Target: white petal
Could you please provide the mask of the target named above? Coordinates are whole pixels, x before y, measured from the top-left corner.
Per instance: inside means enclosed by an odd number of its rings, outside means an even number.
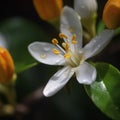
[[[5,37],[0,33],[0,46],[6,48],[8,48],[7,42]]]
[[[77,44],[79,47],[80,49],[82,46],[82,28],[80,20],[80,16],[71,8],[66,6],[65,8],[64,6],[61,17],[61,21],[60,28],[61,32],[68,36],[68,41],[69,39],[71,44],[71,39],[74,33],[75,35],[76,33],[77,39],[76,37],[77,43]]]
[[[57,50],[57,47],[49,43],[45,42],[33,42],[35,43],[31,43],[28,47],[28,49],[30,53],[36,60],[45,64],[54,65],[61,65],[65,64],[65,60],[63,56],[61,54],[57,55],[52,52],[52,51],[55,47]]]
[[[82,64],[77,68],[75,74],[76,72],[76,77],[79,83],[86,84],[91,84],[94,80],[95,82],[96,76],[96,71],[95,67],[94,67],[88,63],[86,62],[85,62]]]
[[[97,8],[97,4],[96,0],[74,0],[74,9],[78,12],[81,17],[81,18],[85,18],[90,16],[91,15],[95,12],[96,12]]]
[[[114,34],[114,31],[112,30],[106,30],[108,29],[105,30],[97,36],[90,41],[83,49],[83,51],[85,59],[89,58],[96,55],[97,54],[103,50],[107,45],[110,41]]]
[[[69,80],[74,73],[74,71],[72,71],[70,67],[65,67],[63,68],[53,75],[51,78],[48,82],[45,88],[44,89],[43,94],[47,97],[49,97],[55,94],[56,93],[65,86],[65,85]]]

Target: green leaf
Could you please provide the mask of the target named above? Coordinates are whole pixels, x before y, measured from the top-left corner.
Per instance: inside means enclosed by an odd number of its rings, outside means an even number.
[[[40,26],[31,21],[21,18],[12,18],[0,23],[0,33],[4,36],[8,46],[8,48],[14,60],[16,69],[16,72],[20,72],[32,66],[37,64],[37,63],[31,56],[28,51],[27,45],[28,46],[31,42],[35,41],[39,41],[49,39],[48,34],[45,33],[40,27]]]
[[[117,69],[113,66],[109,64],[105,63],[98,63],[96,64],[95,65],[95,66],[97,70],[97,79],[94,83],[89,86],[85,86],[85,88],[89,96],[97,107],[104,113],[111,118],[115,120],[120,120],[120,73],[118,69]]]

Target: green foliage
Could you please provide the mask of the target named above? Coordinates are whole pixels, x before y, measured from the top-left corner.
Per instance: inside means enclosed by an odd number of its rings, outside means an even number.
[[[120,27],[115,30],[116,35],[119,35],[120,33]]]
[[[22,18],[11,18],[13,19],[8,19],[0,24],[0,30],[2,35],[4,36],[8,46],[8,48],[10,52],[11,53],[15,63],[16,72],[20,72],[26,69],[27,69],[32,66],[37,64],[36,62],[31,56],[28,51],[27,47],[31,42],[36,41],[44,40],[48,39],[48,35],[44,32],[42,28],[33,22]]]
[[[96,64],[95,65],[95,66],[97,70],[97,79],[94,83],[89,86],[85,86],[85,88],[89,96],[98,108],[104,113],[111,118],[115,120],[120,120],[120,72],[116,68],[109,64],[105,63],[98,63]]]

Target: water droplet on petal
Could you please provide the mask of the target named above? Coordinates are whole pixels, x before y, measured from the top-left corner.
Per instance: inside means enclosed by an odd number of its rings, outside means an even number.
[[[46,58],[46,54],[40,54],[40,56],[43,60],[44,59]]]
[[[44,51],[49,51],[51,49],[48,47],[44,47]]]
[[[69,29],[69,33],[70,31],[71,33],[75,31],[74,30],[71,26]]]

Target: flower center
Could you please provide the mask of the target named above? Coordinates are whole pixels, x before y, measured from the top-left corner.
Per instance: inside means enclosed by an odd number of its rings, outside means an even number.
[[[84,61],[83,56],[83,54],[80,54],[78,50],[77,52],[76,45],[77,43],[76,38],[76,34],[73,34],[72,38],[70,39],[68,39],[68,38],[65,34],[61,33],[60,32],[59,37],[62,39],[64,39],[64,42],[61,43],[61,47],[59,44],[58,40],[55,38],[52,39],[52,44],[53,44],[58,47],[56,48],[58,49],[54,48],[53,47],[52,52],[56,55],[62,54],[60,55],[64,56],[65,59],[68,65],[70,65],[72,67],[76,67]]]

